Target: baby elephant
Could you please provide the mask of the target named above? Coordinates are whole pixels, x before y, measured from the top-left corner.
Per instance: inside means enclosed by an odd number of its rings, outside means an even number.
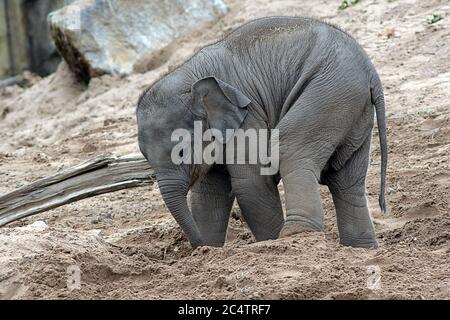
[[[378,247],[365,195],[365,181],[368,168],[372,128],[376,111],[381,151],[381,183],[379,201],[381,209],[385,210],[384,192],[387,161],[387,150],[384,97],[381,83],[376,71],[365,52],[351,36],[333,25],[309,18],[291,17],[269,17],[250,22],[232,32],[219,42],[205,47],[185,63],[159,80],[143,93],[139,100],[137,110],[139,148],[155,171],[162,196],[170,211],[194,247],[203,245],[220,246],[224,244],[231,207],[235,198],[250,229],[257,241],[277,238],[305,231],[321,231],[323,227],[323,212],[319,184],[327,185],[333,197],[341,244],[357,247]],[[256,145],[278,154],[278,164],[250,163],[247,159],[255,153],[246,149],[244,162],[238,160],[240,152],[228,152],[235,136],[227,134],[238,129],[245,132],[251,129],[268,133],[272,139],[266,143],[260,136]],[[222,137],[214,141],[216,156],[226,154],[227,161],[201,161],[185,146],[179,149],[176,137],[189,138],[188,147],[198,148],[197,139],[208,130]],[[286,216],[284,217],[277,186],[281,178],[284,184],[286,200]],[[267,165],[275,167],[270,174],[261,174]],[[248,137],[249,143],[255,145],[255,140]],[[201,148],[207,143],[203,140]]]

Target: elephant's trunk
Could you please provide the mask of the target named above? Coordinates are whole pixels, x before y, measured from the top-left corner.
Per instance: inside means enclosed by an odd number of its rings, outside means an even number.
[[[163,199],[175,220],[180,226],[194,248],[202,245],[202,240],[200,232],[195,222],[187,204],[187,197],[189,182],[181,180],[180,178],[175,178],[163,177],[158,179],[158,183]]]

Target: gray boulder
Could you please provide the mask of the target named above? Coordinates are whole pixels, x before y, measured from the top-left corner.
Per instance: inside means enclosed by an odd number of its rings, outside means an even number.
[[[53,39],[59,52],[67,62],[71,69],[81,80],[88,82],[92,78],[103,74],[126,75],[132,73],[134,63],[144,56],[163,49],[178,37],[198,28],[203,24],[214,20],[226,13],[226,7],[222,0],[163,0],[79,0],[49,15],[48,19]]]

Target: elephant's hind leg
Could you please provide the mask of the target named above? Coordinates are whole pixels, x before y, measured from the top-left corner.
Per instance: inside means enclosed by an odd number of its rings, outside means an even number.
[[[282,230],[280,236],[284,237],[304,231],[321,231],[323,228],[323,213],[321,196],[320,196],[318,179],[312,170],[304,168],[293,171],[283,177],[283,182],[285,191],[286,203],[286,219]]]
[[[333,153],[338,140],[342,134],[339,127],[330,123],[333,116],[330,112],[326,113],[325,109],[332,109],[326,103],[322,102],[321,96],[313,90],[304,93],[302,97],[298,100],[278,125],[280,137],[280,174],[284,185],[286,205],[286,219],[280,235],[282,237],[305,231],[323,231],[323,211],[319,185],[322,170]]]
[[[336,211],[337,222],[340,238],[340,243],[348,246],[368,248],[376,248],[378,246],[371,217],[368,208],[365,193],[365,181],[369,162],[370,142],[370,134],[363,144],[350,158],[340,170],[336,171],[330,171],[325,174],[324,181],[328,186],[332,195]]]
[[[323,227],[323,213],[322,202],[319,190],[319,181],[322,182],[322,173],[327,166],[336,149],[345,138],[366,111],[365,105],[370,97],[370,92],[362,85],[357,87],[356,83],[363,83],[364,77],[359,81],[360,75],[352,70],[343,69],[328,73],[321,74],[310,81],[298,99],[290,108],[278,124],[280,140],[280,173],[285,187],[286,207],[286,221],[280,236],[282,236],[303,231],[321,231]],[[343,74],[352,79],[351,85],[341,78]]]
[[[219,167],[211,169],[203,179],[199,181],[192,187],[190,197],[190,203],[193,216],[201,234],[204,245],[211,246],[223,246],[225,241],[229,218],[230,213],[234,198],[232,194],[230,177],[224,168]]]

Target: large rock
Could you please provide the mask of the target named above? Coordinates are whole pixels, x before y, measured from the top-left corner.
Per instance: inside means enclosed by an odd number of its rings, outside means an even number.
[[[222,0],[167,0],[163,1],[155,0],[79,0],[64,8],[50,14],[48,19],[54,41],[60,53],[79,78],[87,82],[92,78],[106,73],[120,75],[126,75],[132,72],[134,63],[144,55],[161,50],[177,38],[208,22],[215,20],[226,12],[226,7]]]

